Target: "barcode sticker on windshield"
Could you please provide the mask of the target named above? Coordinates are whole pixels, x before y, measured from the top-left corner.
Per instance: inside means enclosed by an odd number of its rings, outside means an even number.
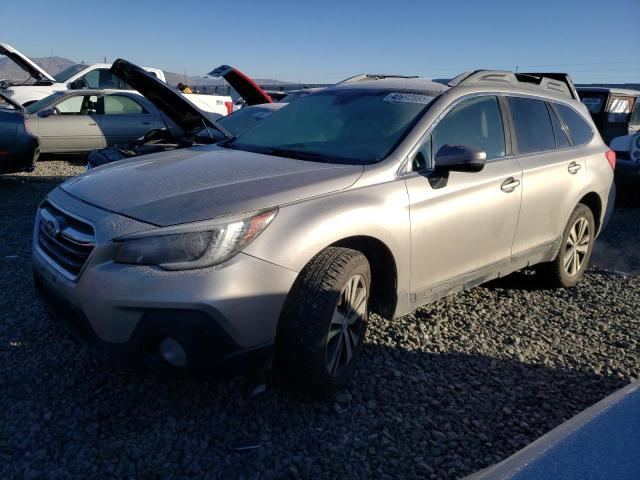
[[[426,105],[432,101],[434,97],[426,95],[405,93],[389,93],[382,101],[397,103],[411,103],[422,104]]]

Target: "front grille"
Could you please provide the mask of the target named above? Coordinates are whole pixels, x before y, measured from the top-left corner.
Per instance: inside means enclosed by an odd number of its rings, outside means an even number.
[[[57,266],[71,278],[75,279],[80,272],[95,246],[95,233],[91,225],[77,218],[67,214],[47,202],[40,209],[40,220],[38,228],[38,246]]]

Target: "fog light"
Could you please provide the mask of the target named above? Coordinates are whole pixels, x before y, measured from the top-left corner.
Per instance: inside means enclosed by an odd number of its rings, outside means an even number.
[[[187,363],[187,355],[183,347],[174,339],[170,337],[166,337],[159,343],[159,352],[166,362],[175,367],[186,367]]]

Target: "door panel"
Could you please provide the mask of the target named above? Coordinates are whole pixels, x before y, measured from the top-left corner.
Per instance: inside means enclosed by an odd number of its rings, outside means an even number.
[[[158,117],[155,113],[150,113],[139,103],[130,96],[118,94],[112,94],[101,96],[99,110],[105,114],[100,117],[100,125],[105,137],[108,145],[129,143],[144,135],[149,131],[155,128],[162,128],[158,126]]]
[[[145,114],[105,115],[100,117],[100,126],[105,136],[107,145],[130,143],[143,136],[149,131],[155,128],[162,128],[157,125],[157,116],[153,114],[149,113]]]
[[[451,172],[446,187],[433,189],[426,177],[419,174],[406,179],[411,208],[411,236],[412,256],[411,291],[420,297],[420,293],[468,273],[487,267],[510,258],[512,244],[517,224],[521,198],[521,189],[517,183],[523,179],[520,165],[511,157],[487,163],[482,171],[473,173],[461,172]],[[502,186],[508,180],[513,181],[512,191],[504,191]]]
[[[98,96],[77,94],[64,99],[53,106],[55,114],[45,117],[37,117],[37,133],[40,139],[41,152],[87,152],[95,149],[104,148],[105,144],[98,120],[100,116],[96,109]]]
[[[517,159],[523,171],[522,204],[519,221],[513,245],[513,256],[552,243],[560,237],[578,196],[586,182],[587,176],[586,160],[581,156],[580,150],[566,145],[568,132],[574,143],[583,141],[579,130],[569,128],[556,113],[556,108],[539,99],[512,97],[508,97],[508,104],[516,139]],[[582,121],[590,136],[590,127]]]
[[[514,255],[555,241],[562,233],[569,215],[575,206],[575,202],[587,180],[586,161],[576,149],[563,150],[523,156],[517,158],[523,170],[522,201],[520,216],[513,247]]]

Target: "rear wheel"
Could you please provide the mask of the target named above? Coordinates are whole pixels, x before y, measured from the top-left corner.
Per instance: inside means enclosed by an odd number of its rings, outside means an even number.
[[[276,366],[278,371],[287,382],[316,394],[330,393],[342,385],[351,373],[360,354],[366,332],[368,317],[368,307],[371,278],[368,261],[360,252],[345,248],[329,247],[316,256],[302,271],[287,300],[278,329],[276,351]]]
[[[559,252],[555,259],[551,262],[538,265],[537,271],[542,280],[553,287],[561,287],[566,288],[575,286],[581,279],[588,265],[592,250],[595,233],[595,224],[592,212],[586,205],[579,204],[574,210],[564,231]]]

